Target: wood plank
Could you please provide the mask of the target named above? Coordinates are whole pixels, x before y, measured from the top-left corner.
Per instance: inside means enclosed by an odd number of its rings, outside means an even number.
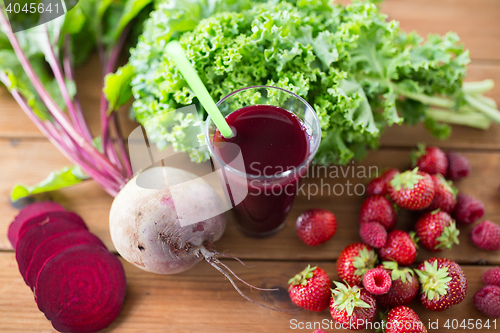
[[[10,192],[15,184],[20,183],[31,185],[38,183],[52,172],[70,164],[68,160],[51,144],[46,140],[28,140],[19,141],[14,140],[0,140],[0,145],[3,159],[0,168],[0,209],[2,213],[0,225],[0,249],[12,248],[7,238],[7,230],[10,223],[17,214],[17,210],[13,208],[10,202]],[[112,201],[111,197],[106,193],[93,180],[67,189],[48,193],[47,199],[57,201],[67,208],[80,214],[90,226],[90,230],[103,240],[109,247],[113,248],[110,238],[107,214]]]
[[[304,260],[335,260],[342,249],[349,244],[359,241],[357,217],[364,197],[346,194],[349,180],[351,194],[356,184],[365,184],[366,178],[343,177],[341,171],[351,173],[354,167],[339,169],[339,178],[326,178],[336,169],[331,166],[326,177],[324,168],[319,175],[306,179],[303,188],[294,204],[288,217],[286,227],[275,236],[267,239],[255,239],[243,237],[236,228],[233,215],[228,213],[229,220],[227,230],[217,246],[219,251],[228,251],[232,254],[245,259]],[[0,141],[0,147],[5,155],[0,176],[0,194],[2,198],[0,205],[0,249],[12,249],[5,235],[8,225],[16,214],[16,210],[12,208],[8,200],[9,190],[18,182],[33,184],[44,178],[49,172],[67,164],[64,158],[47,142],[22,140],[14,146],[7,141]],[[79,213],[88,224],[91,230],[103,240],[109,248],[113,249],[109,234],[108,223],[108,215],[112,199],[93,182],[89,182],[71,188],[50,193],[49,197],[61,203],[68,209]],[[464,155],[471,161],[472,171],[469,177],[456,183],[460,190],[476,197],[485,203],[486,210],[485,218],[500,223],[500,210],[497,187],[500,183],[500,175],[497,168],[500,163],[500,153],[469,152]],[[314,207],[319,207],[332,210],[337,216],[339,226],[337,234],[332,240],[318,247],[310,248],[302,244],[295,234],[294,221],[301,212]],[[464,263],[488,262],[494,264],[500,264],[499,252],[486,252],[475,249],[469,238],[470,226],[460,226],[462,233],[460,237],[461,245],[439,255]],[[409,150],[383,149],[369,154],[363,162],[354,165],[357,173],[360,167],[365,168],[367,173],[370,166],[381,170],[388,167],[396,167],[402,169],[408,166]],[[409,230],[416,215],[401,211],[398,228]],[[433,256],[428,251],[420,250],[419,260]],[[313,195],[324,185],[324,194]],[[340,195],[341,185],[346,193],[337,197],[334,191]],[[311,197],[306,196],[310,191]]]
[[[471,58],[485,60],[500,60],[500,44],[492,41],[500,41],[500,22],[498,18],[500,14],[500,2],[496,0],[475,0],[472,6],[470,1],[466,0],[388,0],[382,3],[382,12],[388,14],[389,18],[400,22],[400,27],[406,31],[416,30],[421,36],[425,37],[430,33],[442,35],[450,31],[457,33],[466,48],[470,50]]]
[[[187,272],[170,276],[156,275],[142,271],[124,262],[128,283],[125,304],[117,320],[105,332],[206,332],[241,332],[283,332],[291,330],[291,321],[318,323],[331,319],[328,309],[318,314],[307,311],[289,312],[273,312],[250,303],[242,298],[222,276],[206,263],[200,263]],[[0,266],[4,268],[0,272],[0,332],[53,332],[49,322],[37,308],[30,290],[24,283],[18,271],[13,253],[0,252]],[[332,280],[337,280],[334,264],[327,262],[277,262],[251,261],[252,268],[245,268],[234,262],[226,262],[234,269],[235,273],[248,282],[263,288],[280,288],[278,292],[250,292],[248,288],[242,289],[253,299],[270,306],[288,309],[294,308],[287,295],[287,280],[300,271],[308,264],[316,264],[326,270]],[[463,266],[469,284],[467,297],[462,303],[442,313],[427,311],[416,299],[410,304],[426,325],[431,321],[439,320],[440,331],[444,330],[443,326],[446,319],[469,319],[485,321],[487,318],[473,307],[472,300],[473,294],[482,287],[481,276],[488,266]],[[312,332],[312,329],[298,330],[304,332]],[[341,330],[327,329],[328,333]],[[362,332],[372,332],[372,330],[363,330]]]

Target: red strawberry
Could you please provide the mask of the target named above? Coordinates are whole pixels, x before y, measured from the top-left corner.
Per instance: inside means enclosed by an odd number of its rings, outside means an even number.
[[[484,250],[495,251],[500,250],[500,226],[496,224],[486,220],[473,227],[471,231],[471,238],[473,243],[479,248]]]
[[[419,265],[417,270],[415,270],[419,278],[421,284],[422,292],[420,298],[423,305],[428,309],[434,311],[442,311],[462,302],[466,295],[467,289],[467,280],[462,269],[457,263],[445,258],[430,258]]]
[[[470,196],[465,194],[459,193],[457,197],[457,203],[455,208],[453,214],[457,221],[466,224],[471,224],[473,223],[484,215],[484,206],[482,202]]]
[[[375,195],[384,195],[386,194],[387,184],[381,177],[378,177],[373,179],[367,184],[366,189],[366,195],[369,197]]]
[[[336,288],[332,290],[332,295],[330,303],[330,311],[333,319],[344,328],[351,330],[360,330],[365,328],[367,324],[373,321],[376,313],[376,303],[374,298],[364,289],[357,286],[351,286],[334,281]]]
[[[388,292],[392,284],[391,276],[389,274],[384,268],[374,268],[367,271],[362,280],[364,288],[373,295],[379,295],[384,294]]]
[[[448,161],[448,165],[447,178],[454,180],[457,180],[465,177],[469,174],[470,170],[470,164],[467,158],[461,154],[454,152],[448,152],[446,155]]]
[[[450,249],[455,244],[459,244],[458,236],[460,232],[456,227],[455,222],[448,213],[441,211],[434,211],[425,214],[418,220],[415,226],[415,229],[420,242],[426,249],[437,252],[446,249]]]
[[[327,333],[319,329],[316,330],[312,333]]]
[[[500,287],[500,267],[496,267],[498,268],[492,268],[488,270],[483,274],[482,279],[483,283],[486,285],[496,285]]]
[[[355,243],[346,247],[340,254],[337,260],[336,268],[340,279],[346,282],[350,285],[360,285],[364,274],[370,269],[375,267],[377,256],[374,250],[370,247],[362,243]]]
[[[413,310],[408,307],[403,305],[391,309],[387,315],[385,327],[386,327],[385,333],[426,333],[428,332],[425,326],[418,316]]]
[[[416,241],[414,233],[408,234],[407,232],[400,230],[393,230],[388,234],[388,238],[386,244],[381,248],[377,250],[382,260],[387,261],[395,260],[398,264],[406,266],[413,264],[415,260],[417,254]]]
[[[421,171],[432,175],[436,174],[440,174],[446,177],[448,166],[448,161],[446,156],[444,152],[440,149],[436,147],[431,146],[427,147],[423,144],[418,144],[418,150],[411,153],[412,167],[418,167]]]
[[[444,177],[439,174],[437,175],[432,175],[431,177],[433,181],[435,189],[435,194],[433,199],[428,209],[433,210],[440,209],[445,212],[450,213],[454,210],[457,202],[457,195],[458,191],[453,185],[451,181],[447,181]]]
[[[432,201],[435,193],[434,184],[429,174],[420,171],[417,168],[395,175],[389,183],[388,190],[391,199],[400,207],[412,210],[419,210],[427,208]]]
[[[500,318],[500,287],[495,285],[487,285],[475,293],[473,297],[473,302],[476,308],[487,316],[495,318]]]
[[[333,237],[337,229],[337,223],[335,215],[330,211],[322,209],[310,209],[299,216],[296,222],[296,232],[299,237],[306,245],[315,246],[323,243]]]
[[[325,310],[328,306],[331,296],[330,287],[331,285],[330,280],[325,271],[318,267],[310,267],[310,264],[306,269],[292,278],[288,281],[289,285],[288,290],[291,300],[297,305],[307,310],[319,312]]]
[[[376,222],[370,222],[364,223],[360,226],[360,236],[363,242],[368,245],[374,248],[379,248],[385,245],[387,238],[387,232],[385,228],[380,223]]]
[[[392,205],[390,201],[386,198],[382,196],[371,196],[366,199],[363,204],[360,211],[360,216],[359,220],[361,224],[369,222],[377,222],[381,224],[388,230],[394,228],[396,221],[396,214]]]
[[[377,267],[383,267],[391,275],[392,283],[391,287],[386,294],[375,296],[378,305],[384,308],[392,308],[401,305],[405,305],[411,302],[417,295],[419,291],[419,283],[417,278],[414,274],[414,272],[410,267],[399,268],[397,263],[393,261],[387,261]]]
[[[382,176],[375,178],[369,182],[369,183],[366,188],[366,192],[367,196],[380,195],[384,196],[387,194],[387,190],[388,184],[392,179],[395,174],[399,173],[399,170],[395,169],[389,169],[382,174]]]

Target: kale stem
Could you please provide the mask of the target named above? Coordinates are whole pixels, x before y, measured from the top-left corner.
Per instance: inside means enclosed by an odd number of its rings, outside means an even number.
[[[489,119],[484,116],[480,113],[464,112],[464,113],[449,111],[441,109],[433,108],[428,108],[426,111],[426,116],[435,119],[436,121],[472,127],[485,130],[488,129],[491,123]]]
[[[473,107],[484,114],[485,115],[490,119],[496,123],[500,123],[500,114],[499,110],[498,110],[487,103],[474,96],[466,94],[465,97],[466,102]]]
[[[464,93],[473,95],[476,94],[483,94],[488,91],[492,89],[494,86],[494,81],[490,79],[487,79],[487,80],[471,82],[464,82],[462,86],[462,87]]]

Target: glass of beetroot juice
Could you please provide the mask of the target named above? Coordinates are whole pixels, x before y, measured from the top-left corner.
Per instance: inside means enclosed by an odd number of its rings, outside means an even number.
[[[226,194],[236,213],[238,226],[246,235],[256,237],[266,237],[278,231],[283,227],[299,186],[300,178],[304,176],[318,148],[321,137],[321,128],[315,111],[304,99],[284,89],[267,86],[255,86],[237,90],[222,99],[216,104],[234,133],[230,138],[224,138],[208,116],[205,126],[205,139],[220,180],[227,190]]]

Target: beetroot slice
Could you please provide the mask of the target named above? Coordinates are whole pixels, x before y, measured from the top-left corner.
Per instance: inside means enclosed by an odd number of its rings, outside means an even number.
[[[25,222],[20,228],[18,234],[18,241],[27,230],[32,227],[35,226],[48,223],[49,219],[54,218],[58,218],[66,220],[80,225],[84,229],[88,229],[85,223],[80,216],[72,212],[64,211],[53,211],[55,212],[50,212],[42,214]]]
[[[24,223],[33,218],[48,212],[62,211],[66,210],[62,206],[54,202],[48,201],[38,202],[29,205],[22,209],[11,224],[8,229],[8,238],[14,249],[15,249],[19,237],[18,236],[19,230]]]
[[[70,247],[82,244],[91,244],[105,248],[105,246],[101,240],[87,230],[74,230],[55,235],[47,239],[36,248],[25,274],[27,283],[33,291],[35,287],[38,274],[48,260],[60,252]]]
[[[39,220],[40,223],[33,225],[22,233],[18,241],[16,251],[16,260],[18,264],[20,272],[26,282],[26,271],[28,267],[36,248],[42,243],[50,237],[55,235],[64,233],[73,230],[86,230],[79,224],[67,219],[56,217],[49,217],[44,215],[33,219],[27,223],[31,223],[32,221]]]
[[[96,332],[108,326],[114,321],[121,309],[124,300],[126,289],[126,281],[123,267],[118,258],[102,247],[88,244],[84,244],[68,248],[62,251],[47,261],[38,276],[34,292],[36,301],[39,308],[52,323],[53,327],[60,332],[72,332],[77,333]]]

